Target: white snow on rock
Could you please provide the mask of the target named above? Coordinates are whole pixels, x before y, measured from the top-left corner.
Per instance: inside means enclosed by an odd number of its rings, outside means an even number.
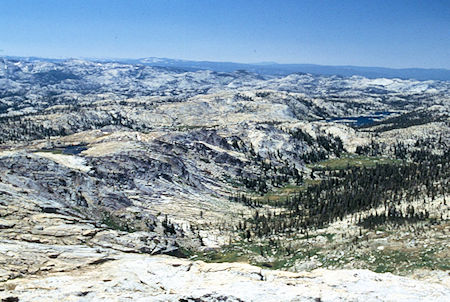
[[[78,170],[82,172],[89,172],[91,168],[91,167],[86,165],[85,161],[86,160],[81,157],[76,156],[72,155],[57,154],[46,152],[36,152],[35,155],[49,159],[59,164],[67,167],[71,169]]]

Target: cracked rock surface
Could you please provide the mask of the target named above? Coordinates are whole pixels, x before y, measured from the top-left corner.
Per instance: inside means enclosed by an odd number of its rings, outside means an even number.
[[[50,256],[60,253],[54,260],[53,265],[60,266],[60,271],[38,276],[12,280],[2,284],[0,295],[3,299],[10,297],[19,297],[20,301],[446,301],[450,293],[450,289],[442,284],[433,284],[388,274],[378,274],[365,270],[342,270],[332,271],[319,269],[311,272],[295,273],[266,270],[246,264],[236,263],[208,264],[200,261],[196,262],[165,256],[150,256],[133,254],[115,253],[76,246],[68,246],[63,248],[45,247]],[[76,262],[81,266],[76,270],[69,268],[67,263],[75,260],[73,252],[77,254]]]
[[[293,263],[292,272],[264,269],[244,263],[208,263],[172,257],[189,255],[193,251],[219,250],[228,244],[242,239],[237,231],[242,219],[253,215],[254,205],[231,201],[241,193],[269,193],[300,184],[300,175],[307,180],[321,176],[307,165],[319,153],[323,159],[334,159],[343,151],[351,153],[375,140],[389,151],[399,142],[412,146],[422,138],[432,138],[443,146],[450,145],[450,82],[291,74],[286,76],[266,76],[243,71],[221,73],[204,70],[188,71],[139,65],[71,60],[57,62],[3,59],[0,63],[0,302],[37,301],[315,301],[450,301],[450,284],[448,271],[436,270],[429,279],[380,274],[350,266],[343,270],[315,269],[323,265],[315,256]],[[305,243],[328,248],[335,261],[341,256],[330,242],[345,243],[341,235],[351,227],[352,235],[359,231],[350,216],[329,226],[326,234],[307,237]],[[439,247],[435,254],[447,259],[448,226],[433,226],[411,241],[411,246]],[[349,249],[348,256],[355,257],[354,249],[383,249],[413,234],[380,234],[376,231],[374,240]],[[381,122],[370,129],[356,128],[341,119],[370,119]],[[447,206],[440,196],[433,203],[435,212],[448,216]],[[257,254],[257,264],[277,260]],[[279,212],[268,200],[261,210]],[[329,145],[343,145],[338,153]],[[416,122],[404,124],[404,119]]]

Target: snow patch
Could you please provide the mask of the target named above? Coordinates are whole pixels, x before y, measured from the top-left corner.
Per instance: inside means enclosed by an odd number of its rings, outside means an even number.
[[[48,159],[49,159],[59,164],[67,167],[71,169],[78,170],[82,172],[89,172],[91,169],[91,167],[86,165],[86,162],[84,158],[72,155],[57,154],[44,152],[38,152],[34,154]]]

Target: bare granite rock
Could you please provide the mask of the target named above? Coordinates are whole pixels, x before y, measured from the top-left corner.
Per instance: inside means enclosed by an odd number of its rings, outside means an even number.
[[[79,256],[89,260],[80,269],[47,274],[39,277],[28,277],[11,280],[1,285],[0,297],[4,298],[12,296],[17,297],[22,301],[447,301],[450,296],[450,288],[442,284],[434,284],[388,274],[378,274],[365,270],[342,270],[332,271],[319,269],[311,272],[295,273],[266,270],[246,264],[234,263],[208,264],[200,261],[196,262],[163,256],[150,256],[118,253],[108,258],[102,257],[92,260],[89,252],[85,254],[81,253],[84,249],[80,248]],[[67,247],[73,251],[74,247]]]

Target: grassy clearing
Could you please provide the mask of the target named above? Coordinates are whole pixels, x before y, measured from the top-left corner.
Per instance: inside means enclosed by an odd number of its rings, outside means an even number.
[[[197,251],[183,250],[186,257],[192,260],[200,260],[209,263],[237,262],[249,263],[249,260],[246,254],[249,253],[245,249],[241,249],[238,244],[234,244],[229,246],[225,246],[220,249],[217,249],[199,252]]]
[[[200,260],[211,263],[234,262],[248,263],[262,268],[286,270],[299,265],[304,265],[304,269],[313,269],[319,267],[330,269],[357,268],[362,268],[381,273],[389,272],[401,275],[407,275],[418,270],[437,270],[446,271],[450,270],[450,259],[446,245],[423,245],[412,247],[408,247],[409,238],[399,242],[390,237],[394,235],[387,232],[381,234],[371,233],[368,241],[363,241],[359,243],[352,243],[350,238],[344,240],[340,239],[339,233],[314,233],[307,236],[300,234],[287,238],[257,240],[253,241],[241,240],[218,249],[201,252],[190,251],[186,256],[193,260]],[[386,238],[384,249],[379,249],[377,245],[367,244],[379,238]],[[319,240],[318,236],[325,237]]]
[[[103,218],[101,221],[102,224],[105,224],[108,228],[116,230],[128,232],[132,232],[136,231],[135,227],[131,225],[128,221],[121,219],[107,212],[103,212]]]
[[[308,245],[307,244],[298,249],[291,249],[281,248],[268,240],[252,242],[242,240],[231,245],[225,246],[220,249],[210,250],[202,252],[199,252],[184,250],[184,255],[192,260],[200,260],[209,263],[236,262],[247,263],[264,268],[275,269],[286,269],[292,266],[299,261],[308,259],[311,257],[315,256],[320,252],[320,248]]]
[[[218,126],[216,125],[179,125],[174,127],[174,129],[178,131],[186,131],[198,129],[212,129]]]
[[[399,160],[381,157],[373,157],[353,155],[348,154],[339,158],[325,160],[317,163],[306,165],[310,168],[314,169],[339,170],[346,169],[350,167],[373,167],[379,164],[398,164],[402,162]]]
[[[316,180],[306,179],[304,183],[300,185],[295,185],[289,184],[283,187],[277,188],[274,190],[270,191],[262,196],[256,195],[252,197],[261,201],[262,203],[273,206],[278,206],[279,203],[284,201],[287,197],[300,191],[303,191],[309,186],[320,183],[320,180]]]
[[[408,250],[395,250],[389,249],[381,251],[376,250],[354,257],[358,260],[367,268],[375,272],[380,273],[390,272],[395,273],[409,273],[418,269],[439,270],[445,271],[450,269],[450,260],[446,257],[440,257],[438,251],[435,247],[430,249],[422,249],[418,251]]]
[[[288,269],[292,267],[298,267],[312,269],[318,267],[333,269],[346,268],[362,268],[381,273],[390,272],[402,275],[406,275],[418,270],[450,270],[450,259],[446,243],[448,239],[443,229],[441,236],[434,232],[432,236],[421,237],[399,236],[403,232],[411,232],[408,225],[393,229],[388,225],[380,225],[373,230],[362,235],[360,229],[358,234],[357,229],[349,233],[339,229],[313,230],[307,235],[294,231],[279,235],[269,234],[265,237],[251,241],[246,241],[243,235],[241,241],[217,250],[193,254],[191,258],[211,262],[244,262],[264,268],[277,269]],[[334,170],[347,169],[351,167],[362,167],[371,168],[377,165],[390,164],[401,165],[402,161],[388,158],[361,156],[347,154],[340,158],[332,159],[309,165],[309,167],[318,170]],[[327,176],[328,172],[318,172],[313,179],[306,179],[304,183],[300,185],[288,184],[282,187],[276,188],[262,196],[255,193],[247,197],[260,200],[260,204],[264,204],[276,207],[282,206],[288,196],[304,190],[313,185],[320,183],[320,178]],[[409,245],[412,238],[417,242],[413,245]],[[435,225],[431,220],[428,225]],[[319,235],[326,238],[317,238]],[[427,232],[427,228],[421,232]],[[427,244],[423,244],[425,239]],[[382,242],[382,246],[377,241]]]
[[[402,161],[393,159],[380,157],[376,157],[360,156],[351,154],[347,154],[339,158],[326,160],[313,164],[306,165],[310,168],[318,170],[340,170],[347,169],[351,167],[374,167],[378,164],[400,164]],[[257,199],[268,205],[274,206],[278,206],[279,203],[284,201],[286,197],[297,192],[305,190],[309,186],[320,183],[320,179],[306,179],[304,183],[300,185],[289,184],[283,187],[272,190],[262,196],[256,194],[252,197]]]
[[[51,153],[54,154],[63,154],[63,149],[58,149],[54,148],[56,149],[41,149],[34,151],[37,152]]]

